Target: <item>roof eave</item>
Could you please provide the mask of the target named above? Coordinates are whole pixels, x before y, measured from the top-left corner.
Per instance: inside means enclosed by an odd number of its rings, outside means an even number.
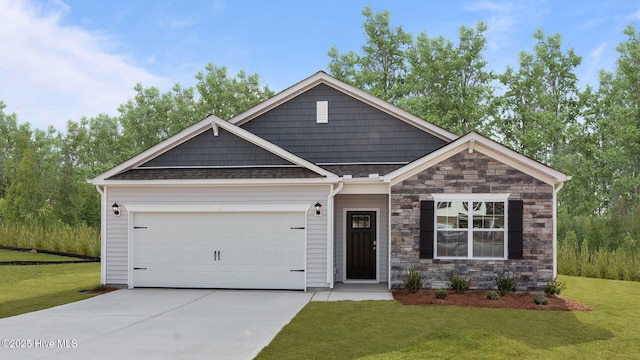
[[[196,136],[211,127],[211,123],[216,119],[223,121],[225,121],[213,115],[209,115],[209,116],[197,123],[188,127],[174,135],[162,141],[154,146],[125,161],[101,174],[89,180],[89,182],[95,185],[99,185],[96,182],[107,179],[124,171],[131,169],[148,161],[162,153]]]
[[[447,159],[452,156],[466,150],[471,152],[477,151],[504,163],[552,186],[571,179],[571,177],[561,172],[512,150],[507,147],[474,132],[463,136],[449,144],[417,160],[391,172],[384,176],[384,181],[392,184],[392,186]]]
[[[213,115],[211,115],[203,120],[191,126],[145,151],[113,168],[89,180],[93,185],[98,185],[100,181],[105,181],[111,177],[123,172],[134,168],[142,164],[180,144],[212,128],[215,134],[218,127],[222,128],[245,140],[254,144],[294,164],[308,169],[324,177],[335,177],[336,175],[324,169],[257,136],[243,129]]]
[[[98,186],[121,187],[150,186],[244,186],[267,185],[315,185],[334,184],[341,181],[340,177],[333,176],[331,177],[313,178],[293,179],[289,178],[259,179],[171,179],[145,180],[100,180],[91,183]]]

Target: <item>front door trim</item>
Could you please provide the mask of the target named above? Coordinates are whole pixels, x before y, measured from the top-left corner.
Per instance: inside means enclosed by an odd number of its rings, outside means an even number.
[[[343,234],[342,253],[342,263],[343,283],[380,283],[380,212],[380,208],[343,208],[343,223],[342,230]],[[348,212],[362,212],[375,212],[376,224],[375,230],[376,234],[376,264],[376,272],[375,279],[347,279],[347,226],[349,226],[347,216]]]

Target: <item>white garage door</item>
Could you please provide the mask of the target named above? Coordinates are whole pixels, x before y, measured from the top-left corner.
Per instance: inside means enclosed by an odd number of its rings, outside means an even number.
[[[134,217],[133,242],[133,287],[235,288],[258,289],[305,289],[305,212],[277,212],[249,213],[243,212],[217,213],[136,213]]]

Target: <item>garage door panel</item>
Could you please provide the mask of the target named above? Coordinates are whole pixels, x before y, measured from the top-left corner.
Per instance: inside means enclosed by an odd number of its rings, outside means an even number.
[[[305,278],[304,273],[290,271],[304,269],[305,249],[305,229],[294,229],[304,226],[306,213],[136,213],[133,246],[133,266],[146,269],[133,271],[134,286],[173,287],[250,288],[286,289],[304,289]]]

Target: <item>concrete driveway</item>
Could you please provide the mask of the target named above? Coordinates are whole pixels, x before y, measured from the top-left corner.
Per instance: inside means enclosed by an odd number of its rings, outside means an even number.
[[[314,292],[272,291],[193,290],[162,289],[136,289],[132,290],[120,290],[79,302],[0,320],[0,359],[244,359],[252,359],[310,300]]]

